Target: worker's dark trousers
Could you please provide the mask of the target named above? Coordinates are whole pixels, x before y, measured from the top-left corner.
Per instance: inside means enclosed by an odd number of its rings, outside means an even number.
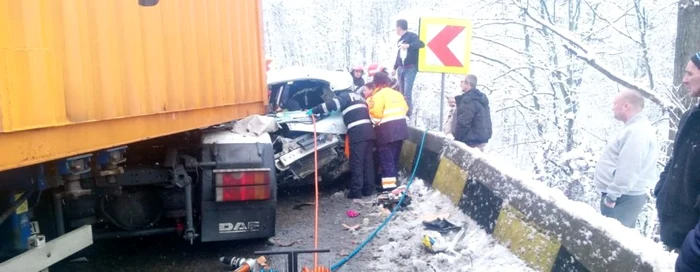
[[[388,180],[393,180],[396,184],[398,177],[398,164],[400,153],[402,147],[403,141],[399,140],[385,144],[379,145],[377,151],[379,156],[382,174],[382,180],[383,184]]]
[[[351,183],[349,187],[351,191],[360,192],[360,191],[373,192],[375,188],[375,168],[373,152],[375,144],[374,140],[366,140],[368,141],[350,142],[350,157]]]

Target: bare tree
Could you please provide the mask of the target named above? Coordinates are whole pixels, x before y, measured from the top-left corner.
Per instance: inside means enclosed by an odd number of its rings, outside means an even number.
[[[642,85],[637,83],[633,80],[616,72],[612,69],[596,60],[592,50],[588,49],[584,42],[577,38],[575,38],[575,34],[555,26],[541,18],[532,15],[528,7],[522,7],[523,11],[532,20],[550,30],[567,42],[561,45],[581,60],[582,60],[610,79],[625,87],[639,91],[644,96],[663,108],[668,109],[678,108],[680,104],[670,102],[665,99],[654,91]]]

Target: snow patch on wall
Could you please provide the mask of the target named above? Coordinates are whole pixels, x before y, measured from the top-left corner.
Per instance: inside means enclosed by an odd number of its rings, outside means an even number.
[[[642,260],[653,266],[656,270],[661,271],[673,270],[677,254],[665,251],[663,246],[643,236],[636,230],[625,227],[621,223],[614,219],[603,216],[591,206],[583,202],[573,201],[569,199],[559,190],[548,187],[544,184],[536,181],[532,179],[532,175],[503,163],[499,160],[488,155],[484,157],[488,164],[497,169],[503,177],[516,181],[535,194],[576,218],[588,223],[593,227],[600,230],[609,237],[619,242],[622,247],[640,256]],[[614,260],[614,256],[610,256],[609,262]],[[579,241],[579,243],[588,243],[591,241]],[[585,233],[589,237],[593,234]],[[547,211],[539,211],[543,213],[547,213]],[[569,225],[569,222],[562,223]]]

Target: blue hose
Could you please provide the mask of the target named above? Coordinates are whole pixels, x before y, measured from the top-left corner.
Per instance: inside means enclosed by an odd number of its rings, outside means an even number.
[[[373,231],[366,240],[362,243],[352,252],[347,256],[332,266],[331,267],[331,271],[335,271],[338,269],[351,259],[365,246],[373,239],[376,235],[392,218],[401,206],[404,199],[407,194],[410,187],[414,180],[416,171],[419,164],[422,153],[423,147],[427,132],[427,128],[423,133],[418,152],[418,155],[411,175],[408,181],[405,192],[400,198],[398,204],[394,208],[388,217],[380,224],[378,228]]]

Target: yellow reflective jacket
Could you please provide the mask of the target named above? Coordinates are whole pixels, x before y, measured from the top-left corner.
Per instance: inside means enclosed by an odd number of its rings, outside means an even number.
[[[408,111],[408,106],[404,97],[400,92],[388,87],[386,87],[379,89],[375,89],[372,94],[367,100],[370,116],[375,125],[381,125],[381,124],[396,120],[406,120],[406,114]]]

